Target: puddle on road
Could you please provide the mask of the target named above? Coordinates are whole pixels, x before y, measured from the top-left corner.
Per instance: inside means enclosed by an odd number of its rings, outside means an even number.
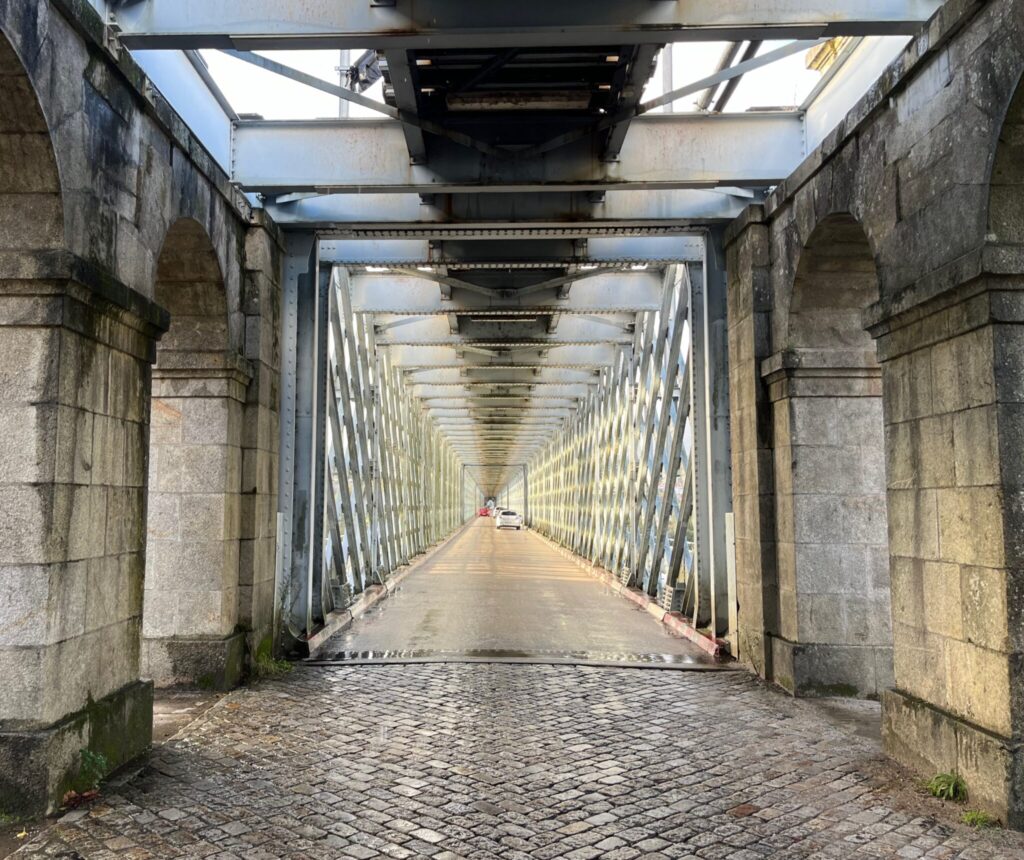
[[[313,665],[375,664],[425,662],[488,662],[614,665],[622,665],[657,668],[704,669],[727,668],[730,663],[712,657],[649,653],[645,654],[583,651],[562,652],[556,651],[504,649],[467,649],[455,651],[435,650],[396,650],[335,650],[312,656],[303,662]]]

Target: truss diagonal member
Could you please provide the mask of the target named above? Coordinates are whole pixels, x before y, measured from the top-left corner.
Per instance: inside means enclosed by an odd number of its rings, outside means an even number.
[[[575,271],[531,285],[517,289],[514,294],[519,297],[553,289],[562,288],[583,279],[625,272],[625,268],[604,268],[587,271],[579,271],[577,266]]]
[[[491,357],[496,357],[501,354],[499,350],[489,349],[474,346],[462,343],[456,344],[457,351],[474,353]]]
[[[714,74],[732,66],[736,59],[742,46],[742,42],[731,42],[726,45],[715,67]],[[717,90],[718,84],[713,84],[704,90],[696,104],[697,110],[702,111],[706,111],[709,107],[712,100]]]
[[[776,49],[725,68],[711,75],[643,103],[640,107],[641,112],[646,112],[664,104],[669,104],[687,96],[695,94],[791,56],[811,49],[827,41],[827,38],[808,41],[795,41]]]
[[[386,323],[375,323],[374,328],[376,333],[380,334],[393,329],[418,322],[431,317],[424,315],[409,315],[396,320],[393,320]]]
[[[807,41],[798,40],[762,55],[742,62],[638,105],[601,120],[596,124],[585,129],[578,129],[516,152],[516,157],[520,159],[552,151],[606,129],[625,123],[664,104],[669,104],[690,95],[695,94],[797,53],[805,51],[824,43],[827,38]]]
[[[415,85],[407,51],[403,49],[387,50],[384,55],[387,66],[389,78],[399,112],[415,116],[417,105]],[[416,164],[425,163],[427,158],[426,146],[422,128],[405,122],[403,129],[411,163]]]
[[[397,273],[434,282],[449,288],[446,298],[450,298],[450,289],[455,288],[464,290],[492,298],[498,298],[502,295],[500,291],[470,283],[466,281],[446,275],[436,274],[432,272],[424,272],[417,269],[394,269]]]
[[[252,52],[229,49],[220,49],[222,53],[263,69],[388,116],[399,121],[405,126],[410,126],[448,139],[455,143],[494,156],[509,157],[509,151],[495,147],[464,134],[446,128],[440,124],[425,120],[407,111],[399,110],[350,90]]]
[[[743,75],[733,75],[726,83],[711,109],[713,113],[723,113],[742,79]],[[748,43],[741,57],[741,61],[738,65],[754,61],[763,43],[759,40],[753,40]]]
[[[449,89],[449,94],[458,94],[473,89],[486,81],[509,62],[514,59],[519,52],[519,48],[511,48],[498,54],[485,64],[476,72],[464,81]]]

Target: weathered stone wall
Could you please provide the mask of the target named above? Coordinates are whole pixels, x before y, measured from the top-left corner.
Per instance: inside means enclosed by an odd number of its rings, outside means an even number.
[[[790,353],[768,359],[762,367],[773,407],[775,502],[779,627],[772,639],[774,681],[799,694],[876,696],[892,682],[892,665],[880,371],[813,361],[811,355]]]
[[[166,324],[166,315],[146,300],[125,302],[126,293],[106,290],[101,275],[70,256],[52,255],[23,280],[8,270],[0,281],[0,360],[8,370],[0,387],[0,415],[6,432],[0,498],[2,572],[0,612],[0,665],[6,680],[0,695],[0,802],[5,809],[47,807],[72,785],[69,770],[83,746],[102,752],[113,766],[138,753],[148,743],[152,704],[151,685],[139,681],[146,464],[146,401],[155,339]]]
[[[244,355],[252,373],[243,410],[239,550],[239,622],[248,633],[249,653],[267,652],[272,646],[275,592],[279,438],[281,278],[284,240],[274,224],[261,213],[255,213],[253,225],[246,236],[242,310],[245,316]]]
[[[869,245],[859,225],[849,216],[831,215],[818,225],[800,252],[788,307],[786,330],[777,334],[772,355],[760,364],[773,408],[773,434],[779,627],[772,635],[773,679],[791,691],[804,694],[879,695],[892,681],[890,610],[880,368],[861,317],[865,308],[878,299],[878,280]]]
[[[759,435],[734,431],[734,479],[737,498],[737,547],[742,657],[771,678],[774,671],[763,640],[785,635],[778,618],[781,549],[772,559],[766,535],[780,535],[778,510],[752,512],[748,498],[766,499],[771,486],[777,489],[779,456],[768,466],[764,451],[782,452],[785,428],[769,425],[768,385],[755,363],[788,348],[799,262],[817,228],[838,212],[860,224],[877,270],[879,298],[861,320],[875,338],[882,377],[895,685],[884,697],[886,748],[923,772],[957,769],[965,776],[975,803],[989,807],[1016,826],[1024,824],[1021,750],[1024,692],[1020,647],[1020,460],[1024,430],[1015,407],[1024,388],[1022,354],[1024,263],[1019,120],[1010,108],[1024,71],[1024,2],[951,0],[822,146],[760,207],[730,230],[730,355],[735,415],[753,416]],[[743,544],[760,532],[760,553]],[[842,532],[835,543],[849,544],[850,531]],[[758,469],[748,467],[756,450]]]
[[[773,416],[766,386],[761,379],[761,363],[771,355],[771,287],[769,277],[769,231],[759,207],[753,207],[732,226],[726,253],[728,323],[730,418],[738,616],[737,640],[739,656],[761,676],[774,679],[771,637],[779,633],[779,614],[774,486]]]
[[[171,313],[171,327],[161,340],[153,373],[149,483],[149,499],[143,671],[159,685],[196,681],[221,687],[233,686],[241,673],[242,633],[238,629],[238,602],[242,416],[246,386],[252,374],[247,362],[229,344],[227,303],[221,271],[206,235],[199,223],[184,218],[171,227],[159,257],[155,298]]]
[[[103,46],[102,21],[82,0],[0,4],[0,365],[0,422],[6,435],[0,463],[0,661],[6,682],[0,694],[0,808],[51,810],[74,781],[81,748],[102,752],[112,767],[139,753],[150,742],[151,684],[140,679],[140,639],[143,623],[151,373],[159,338],[175,322],[158,303],[158,263],[174,223],[193,223],[215,262],[224,304],[216,360],[196,342],[170,349],[155,381],[165,404],[182,412],[184,433],[224,432],[223,459],[219,558],[188,572],[219,585],[174,619],[206,618],[215,601],[217,636],[232,634],[238,647],[225,657],[240,665],[244,633],[259,642],[270,632],[270,602],[253,596],[273,574],[275,469],[262,462],[263,472],[244,486],[245,457],[252,450],[271,460],[276,450],[276,362],[277,260],[263,245],[273,225],[250,223],[248,209],[178,117],[147,83],[128,55],[112,56]],[[216,516],[196,524],[197,497],[211,476],[199,467],[179,476],[175,491],[187,496],[192,526],[179,522],[180,548],[200,546],[200,530],[217,528]],[[200,336],[187,301],[178,304],[179,332]],[[145,621],[164,631],[166,619],[153,610]],[[246,492],[261,501],[258,509],[245,509]],[[215,402],[216,419],[202,410]],[[242,429],[251,417],[259,428]]]

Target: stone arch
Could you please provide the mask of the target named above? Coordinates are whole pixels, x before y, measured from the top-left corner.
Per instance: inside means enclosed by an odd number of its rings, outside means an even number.
[[[773,644],[774,674],[778,682],[797,694],[876,696],[892,683],[892,647],[881,373],[871,335],[864,330],[862,314],[879,296],[878,278],[872,250],[861,224],[849,213],[835,213],[821,220],[803,244],[793,279],[782,349],[765,363],[764,373],[773,405],[775,445],[777,557],[779,588],[779,635]]]
[[[224,278],[207,231],[196,220],[181,218],[171,226],[159,254],[154,294],[156,301],[170,312],[171,324],[159,346],[153,371],[145,596],[143,620],[143,671],[158,685],[201,682],[227,687],[238,681],[243,659],[243,639],[237,628],[239,616],[239,550],[242,419],[249,373],[247,364],[231,345]]]
[[[1024,272],[1024,78],[1022,78],[1011,99],[1005,119],[1001,127],[994,151],[989,188],[987,238],[989,243],[999,247],[1000,269],[1018,273]]]
[[[71,252],[66,239],[64,196],[54,140],[32,81],[40,62],[24,32],[11,31],[13,42],[0,33],[0,421],[4,434],[4,456],[0,458],[0,511],[6,536],[0,543],[0,627],[9,632],[0,644],[0,666],[15,685],[0,701],[0,805],[7,811],[54,811],[75,780],[84,748],[101,754],[113,769],[140,753],[151,741],[152,689],[139,679],[139,647],[142,601],[145,428],[144,412],[152,348],[163,326],[163,315],[151,303]],[[14,46],[33,61],[23,65]]]
[[[213,245],[204,227],[193,218],[179,218],[169,228],[158,257],[154,299],[172,314],[171,326],[162,339],[158,350],[157,365],[167,364],[174,355],[205,353],[222,354],[229,350],[228,321],[228,306],[223,275]]]
[[[879,282],[874,258],[866,234],[857,219],[845,212],[828,216],[816,227],[802,248],[794,278],[787,323],[787,346],[793,349],[842,350],[864,351],[866,364],[874,361],[874,342],[862,323],[862,312],[879,299]]]
[[[35,251],[62,247],[64,240],[64,226],[60,176],[47,122],[25,68],[8,39],[0,33],[0,251]]]

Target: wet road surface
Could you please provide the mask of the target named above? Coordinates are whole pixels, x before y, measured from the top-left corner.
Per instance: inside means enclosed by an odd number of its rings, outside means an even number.
[[[350,629],[328,641],[316,656],[321,659],[462,660],[541,662],[627,663],[712,669],[720,664],[690,642],[669,634],[651,615],[621,597],[529,530],[496,529],[491,518],[479,518],[405,577],[394,593],[357,621]]]

